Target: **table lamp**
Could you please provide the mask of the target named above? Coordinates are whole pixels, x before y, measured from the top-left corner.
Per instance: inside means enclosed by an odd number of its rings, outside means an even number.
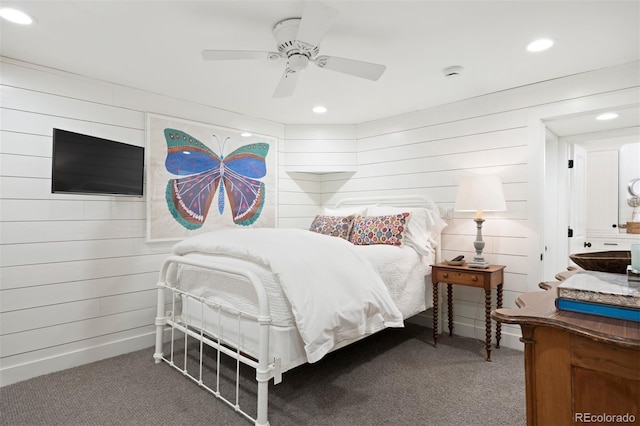
[[[471,262],[467,262],[469,267],[480,268],[489,268],[489,263],[484,260],[482,253],[485,244],[482,238],[482,225],[484,221],[482,217],[483,211],[506,211],[506,205],[502,186],[502,182],[498,176],[487,176],[483,175],[464,178],[460,181],[456,197],[455,210],[463,212],[476,212],[475,220],[477,227],[476,241],[474,243],[476,254]]]

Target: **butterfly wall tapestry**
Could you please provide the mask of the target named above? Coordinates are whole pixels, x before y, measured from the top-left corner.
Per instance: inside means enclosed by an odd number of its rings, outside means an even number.
[[[153,186],[148,202],[149,210],[148,239],[174,239],[191,235],[196,231],[205,231],[234,226],[275,226],[275,172],[275,163],[271,154],[275,140],[269,137],[243,138],[237,131],[148,114],[148,144],[151,157],[148,163],[149,186]],[[159,143],[160,135],[163,143]]]

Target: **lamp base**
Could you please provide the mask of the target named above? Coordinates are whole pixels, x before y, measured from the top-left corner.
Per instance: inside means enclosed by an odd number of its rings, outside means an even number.
[[[467,266],[471,268],[476,268],[485,269],[489,268],[490,264],[488,262],[484,261],[478,261],[474,260],[467,263]]]

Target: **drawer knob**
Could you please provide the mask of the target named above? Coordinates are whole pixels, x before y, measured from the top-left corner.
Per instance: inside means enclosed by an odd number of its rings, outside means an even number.
[[[472,274],[471,280],[473,281],[477,281],[477,276],[473,275]]]
[[[447,272],[445,272],[444,274],[443,272],[443,277],[446,278],[450,277],[449,276]]]

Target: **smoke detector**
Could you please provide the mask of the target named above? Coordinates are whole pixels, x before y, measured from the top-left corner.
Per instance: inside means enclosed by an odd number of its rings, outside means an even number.
[[[455,65],[457,66],[450,66],[442,70],[443,73],[446,78],[452,78],[457,77],[462,73],[463,69],[463,67],[459,66]]]

